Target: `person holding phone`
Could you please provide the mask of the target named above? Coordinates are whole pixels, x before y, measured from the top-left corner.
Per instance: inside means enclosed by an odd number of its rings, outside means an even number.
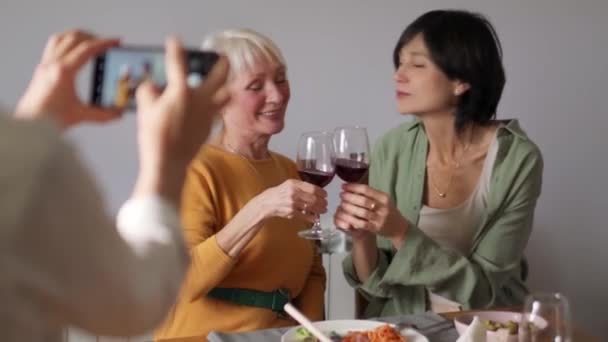
[[[229,98],[223,87],[229,66],[223,58],[201,86],[195,89],[187,87],[183,50],[178,40],[172,37],[166,42],[167,87],[161,94],[151,82],[143,83],[137,92],[138,112],[139,173],[131,198],[121,207],[116,224],[106,213],[99,189],[72,146],[61,137],[61,131],[85,122],[104,122],[118,118],[121,113],[81,103],[76,93],[75,77],[84,64],[118,43],[116,39],[101,39],[83,31],[72,31],[51,36],[31,81],[16,110],[15,118],[0,116],[0,236],[0,326],[3,341],[63,341],[63,326],[76,326],[101,335],[134,335],[147,332],[159,323],[173,303],[188,265],[189,257],[183,245],[178,214],[180,195],[188,164],[208,135],[213,115]]]
[[[543,162],[540,150],[523,131],[516,120],[496,121],[496,110],[505,82],[500,42],[490,22],[480,14],[454,10],[436,10],[423,14],[407,27],[396,44],[393,54],[397,105],[400,113],[412,113],[416,119],[390,131],[379,140],[372,153],[369,185],[345,184],[335,216],[335,225],[351,233],[353,240],[352,252],[343,262],[344,272],[350,284],[369,301],[363,316],[368,317],[420,313],[431,309],[436,312],[521,305],[528,290],[525,283],[527,272],[524,251],[531,232],[536,201],[541,191]]]
[[[321,259],[313,242],[300,238],[297,233],[313,223],[316,215],[326,211],[326,192],[317,186],[298,180],[298,171],[294,162],[268,148],[271,137],[283,130],[290,91],[286,63],[278,47],[268,38],[251,30],[227,30],[210,35],[203,44],[203,48],[223,53],[230,61],[231,69],[227,86],[231,99],[221,110],[223,125],[220,133],[204,146],[190,166],[183,194],[182,219],[185,238],[192,258],[192,264],[176,305],[165,322],[155,333],[157,339],[207,335],[209,331],[235,332],[285,326],[297,324],[283,312],[284,303],[290,301],[312,320],[322,320],[324,315],[325,274]]]

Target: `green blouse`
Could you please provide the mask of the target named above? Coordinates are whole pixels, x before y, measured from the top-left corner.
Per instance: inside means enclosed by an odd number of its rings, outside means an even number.
[[[377,267],[367,280],[361,284],[355,273],[351,254],[342,262],[346,280],[370,301],[365,313],[366,317],[419,313],[429,310],[427,293],[432,292],[462,304],[465,309],[474,309],[520,305],[528,291],[525,282],[527,267],[523,253],[531,233],[535,206],[541,191],[543,163],[540,150],[526,135],[514,119],[499,126],[497,134],[498,149],[495,162],[493,166],[487,206],[480,224],[475,230],[473,244],[467,255],[459,255],[443,249],[416,227],[422,203],[428,142],[422,123],[418,121],[403,124],[384,135],[374,148],[370,170],[370,186],[389,194],[396,206],[411,224],[404,243],[396,252],[388,239],[378,237],[379,254]]]

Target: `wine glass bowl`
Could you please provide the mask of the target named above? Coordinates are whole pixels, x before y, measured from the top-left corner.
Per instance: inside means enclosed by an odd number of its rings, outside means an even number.
[[[346,182],[354,183],[359,182],[364,178],[368,171],[369,165],[369,140],[366,129],[362,127],[340,127],[335,129],[334,134],[334,147],[336,152],[335,166],[335,170],[338,176]]]
[[[302,169],[298,171],[300,178],[304,181],[318,186],[322,188],[329,184],[334,177],[334,173],[327,172],[310,169]]]

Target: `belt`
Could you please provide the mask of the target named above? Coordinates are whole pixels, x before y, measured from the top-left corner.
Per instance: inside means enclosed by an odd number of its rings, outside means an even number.
[[[213,288],[207,295],[208,297],[229,302],[235,303],[240,305],[256,307],[268,309],[282,316],[286,316],[284,309],[284,305],[290,301],[289,291],[285,289],[280,289],[270,292],[266,292],[248,289],[232,288]]]

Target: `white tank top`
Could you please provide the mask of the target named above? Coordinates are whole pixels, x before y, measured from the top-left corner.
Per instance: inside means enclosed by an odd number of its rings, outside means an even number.
[[[481,223],[483,215],[487,208],[487,203],[492,171],[498,148],[497,140],[495,138],[488,150],[477,186],[469,197],[461,204],[452,208],[440,209],[423,206],[420,213],[418,228],[439,245],[444,250],[464,256],[468,254],[472,245],[475,231]],[[438,295],[428,292],[432,311],[436,312],[457,311],[461,310],[461,305]]]

